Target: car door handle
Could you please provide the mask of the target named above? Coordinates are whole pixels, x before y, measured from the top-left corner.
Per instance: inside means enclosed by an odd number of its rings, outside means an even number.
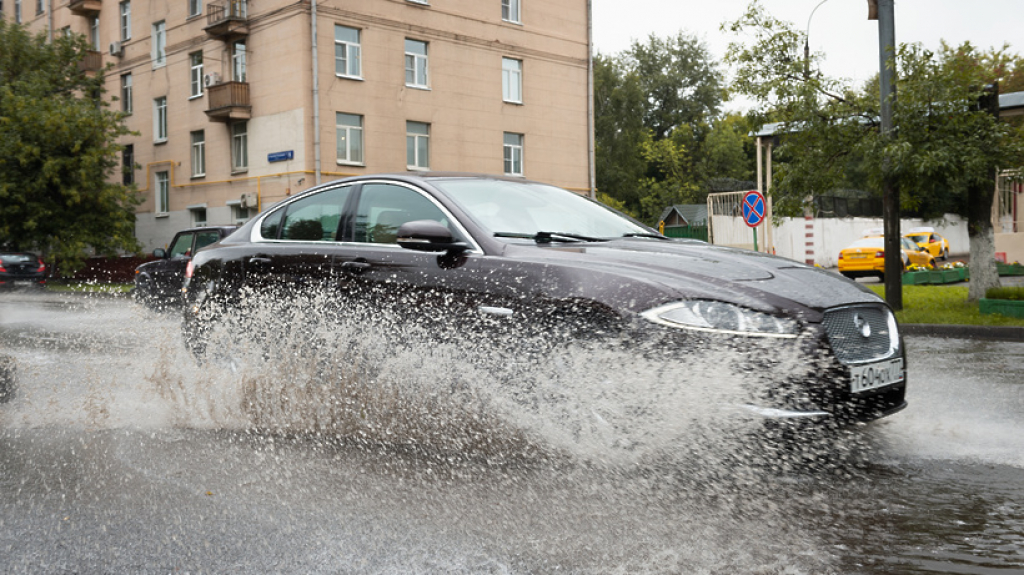
[[[269,271],[272,260],[267,257],[256,256],[248,258],[246,267],[257,273],[265,273]]]
[[[513,310],[508,308],[503,307],[483,306],[478,307],[479,312],[485,315],[501,317],[508,317],[513,315]]]
[[[357,274],[361,273],[367,269],[371,267],[371,264],[365,261],[348,261],[341,264],[342,269],[351,273]]]

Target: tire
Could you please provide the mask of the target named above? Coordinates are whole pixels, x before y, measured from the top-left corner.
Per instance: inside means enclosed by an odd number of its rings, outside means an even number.
[[[942,253],[941,258],[944,261],[948,261],[949,255],[948,248],[944,248]]]

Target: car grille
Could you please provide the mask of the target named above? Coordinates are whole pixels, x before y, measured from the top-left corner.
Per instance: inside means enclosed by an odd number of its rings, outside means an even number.
[[[850,364],[876,361],[893,356],[898,350],[898,334],[895,329],[896,325],[889,309],[879,306],[851,306],[826,311],[823,322],[829,342],[838,360],[845,364]]]

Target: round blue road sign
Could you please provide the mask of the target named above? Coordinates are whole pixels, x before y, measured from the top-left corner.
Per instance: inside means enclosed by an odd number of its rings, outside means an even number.
[[[765,217],[766,211],[766,204],[764,196],[756,190],[747,192],[744,197],[742,203],[742,208],[743,218],[746,224],[750,227],[755,227],[761,224]]]

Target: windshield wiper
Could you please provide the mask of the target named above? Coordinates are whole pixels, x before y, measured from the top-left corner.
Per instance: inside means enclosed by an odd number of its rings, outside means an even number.
[[[556,232],[540,231],[535,234],[531,234],[507,232],[495,232],[493,236],[498,237],[531,239],[538,243],[543,244],[554,242],[599,242],[608,241],[604,238],[599,238],[591,237],[565,232]]]
[[[637,237],[641,238],[664,239],[669,239],[668,237],[660,234],[650,233],[634,232],[636,233],[626,233],[621,237]]]

